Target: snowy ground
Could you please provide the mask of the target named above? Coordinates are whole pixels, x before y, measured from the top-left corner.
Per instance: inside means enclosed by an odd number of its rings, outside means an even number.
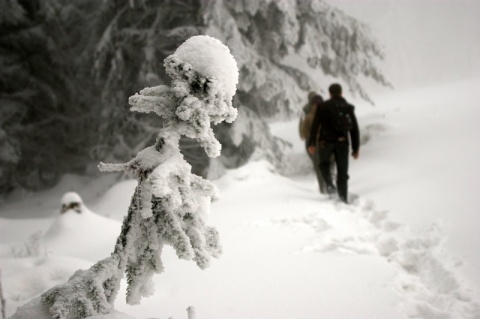
[[[225,253],[205,271],[198,270],[193,262],[179,261],[171,250],[164,251],[165,272],[155,277],[156,294],[134,307],[124,304],[124,286],[114,305],[118,311],[136,318],[187,318],[187,306],[194,306],[197,319],[372,318],[480,318],[480,250],[480,234],[477,230],[480,199],[477,194],[480,184],[480,171],[476,165],[480,152],[478,119],[480,115],[480,78],[420,90],[392,93],[378,98],[376,107],[357,103],[357,111],[361,127],[363,143],[358,161],[351,161],[350,191],[360,197],[349,205],[333,202],[318,193],[315,179],[297,132],[297,122],[274,124],[274,133],[292,142],[294,147],[290,154],[292,167],[287,177],[278,174],[266,162],[257,162],[229,172],[217,182],[221,196],[213,205],[209,223],[219,229]],[[54,190],[38,194],[15,194],[0,210],[0,264],[2,284],[7,303],[7,316],[13,314],[16,308],[56,284],[66,281],[76,269],[87,268],[99,258],[109,256],[135,185],[134,180],[112,184],[111,176],[95,181],[69,176]],[[60,217],[58,210],[60,198],[67,191],[78,191],[92,212],[81,216]],[[127,318],[119,313],[105,318]],[[29,239],[37,230],[43,233]],[[107,194],[101,191],[112,185]]]

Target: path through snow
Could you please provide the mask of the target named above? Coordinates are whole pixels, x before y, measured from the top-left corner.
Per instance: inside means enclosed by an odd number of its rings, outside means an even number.
[[[480,305],[472,299],[472,291],[467,288],[457,276],[456,269],[462,263],[447,256],[442,249],[442,242],[444,235],[441,225],[434,224],[420,237],[411,236],[406,226],[391,220],[387,211],[377,208],[373,201],[360,198],[351,205],[347,205],[340,203],[324,203],[323,205],[334,205],[334,217],[330,209],[324,210],[320,207],[317,211],[308,211],[294,217],[280,217],[269,220],[272,226],[289,228],[296,227],[309,228],[313,234],[311,243],[302,248],[298,253],[328,253],[377,255],[383,257],[398,270],[394,284],[395,290],[401,295],[404,300],[402,305],[409,317],[416,318],[480,318]]]

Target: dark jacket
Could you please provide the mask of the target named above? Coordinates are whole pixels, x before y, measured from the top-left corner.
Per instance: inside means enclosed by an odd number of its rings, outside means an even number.
[[[358,152],[359,148],[359,137],[360,135],[357,120],[354,111],[354,106],[350,104],[342,97],[334,97],[317,106],[317,108],[309,137],[308,144],[310,146],[315,146],[316,142],[315,138],[319,130],[318,139],[321,142],[329,143],[344,140],[348,141],[348,132],[337,132],[334,127],[330,119],[333,108],[340,104],[345,104],[349,107],[353,125],[349,133],[353,152]]]

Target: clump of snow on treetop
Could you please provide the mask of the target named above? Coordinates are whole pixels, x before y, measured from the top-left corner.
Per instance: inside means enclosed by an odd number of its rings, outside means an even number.
[[[239,75],[236,61],[231,54],[229,49],[219,39],[204,35],[194,36],[188,39],[181,45],[177,49],[174,54],[179,57],[182,61],[190,63],[194,70],[206,76],[218,79],[222,85],[225,92],[232,98],[235,93]]]
[[[171,149],[177,153],[179,136],[183,135],[197,140],[204,149],[209,157],[215,157],[220,155],[221,145],[214,135],[210,123],[218,124],[223,121],[230,123],[236,119],[238,111],[232,106],[232,98],[235,93],[239,75],[236,62],[229,50],[222,42],[209,36],[200,35],[192,37],[185,41],[174,54],[167,57],[164,62],[166,72],[172,79],[171,88],[164,85],[142,89],[140,93],[130,97],[129,102],[132,106],[131,110],[144,113],[153,112],[164,119],[164,128],[158,135],[157,144],[170,143]],[[144,154],[140,154],[136,161],[142,160],[152,152],[148,151]],[[106,166],[102,165],[102,170],[116,170],[115,166]],[[158,157],[153,153],[154,158]]]

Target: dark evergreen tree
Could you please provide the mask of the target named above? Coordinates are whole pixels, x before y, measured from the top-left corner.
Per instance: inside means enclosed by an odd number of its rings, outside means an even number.
[[[90,11],[95,6],[94,1],[80,1],[73,4],[69,1],[46,0],[16,1],[0,0],[0,31],[0,192],[5,192],[19,186],[29,189],[37,189],[55,184],[61,174],[68,172],[82,172],[89,157],[88,151],[95,128],[95,106],[99,109],[94,97],[95,89],[87,79],[90,70],[85,68],[88,58],[88,38],[83,31],[88,28],[88,18],[83,14]]]

